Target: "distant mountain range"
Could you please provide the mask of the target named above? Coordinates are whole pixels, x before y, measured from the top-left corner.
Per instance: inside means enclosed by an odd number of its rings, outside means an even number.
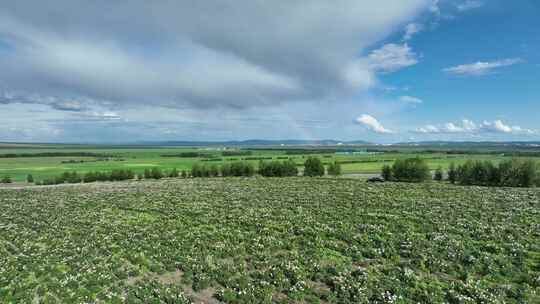
[[[246,147],[250,148],[261,147],[278,147],[282,146],[291,147],[310,147],[362,146],[368,148],[374,148],[388,150],[393,148],[402,148],[407,147],[415,150],[420,149],[468,149],[481,148],[500,149],[512,147],[520,149],[540,149],[540,141],[510,141],[506,142],[484,141],[434,141],[404,142],[389,144],[379,144],[361,140],[347,141],[343,141],[331,139],[317,140],[275,140],[249,139],[251,140],[229,141],[144,141],[128,143],[89,143],[85,144],[81,143],[28,143],[0,142],[0,148],[30,147],[47,148],[51,148],[54,146],[66,146],[77,147],[81,146],[110,147],[217,147]]]
[[[231,146],[246,147],[269,146],[327,146],[350,145],[371,145],[372,143],[360,140],[354,141],[341,141],[328,139],[326,140],[272,140],[250,139],[252,140],[234,141],[176,141],[154,142],[141,142],[136,144],[139,145],[168,146],[184,146],[189,147],[212,146]]]

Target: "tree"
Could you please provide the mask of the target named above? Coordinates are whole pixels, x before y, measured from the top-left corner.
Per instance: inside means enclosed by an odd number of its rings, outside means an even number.
[[[4,176],[0,181],[0,183],[7,184],[13,183],[12,182],[11,177],[9,176]]]
[[[159,179],[163,178],[163,174],[161,170],[162,169],[160,169],[156,167],[154,167],[153,169],[152,167],[151,174],[151,178],[155,179]]]
[[[323,164],[319,158],[313,157],[309,157],[305,162],[304,166],[305,166],[304,172],[304,176],[314,177],[319,176],[324,176],[325,172],[325,169]]]
[[[328,174],[333,176],[337,176],[341,175],[341,166],[337,160],[332,163],[329,164],[328,169]]]
[[[448,173],[448,181],[453,184],[456,182],[457,178],[457,174],[456,167],[454,162],[451,162],[449,168],[447,175]]]
[[[30,174],[28,174],[26,179],[28,183],[34,183],[34,179],[32,175]]]
[[[392,167],[388,165],[384,165],[382,168],[381,174],[382,178],[386,181],[391,181],[393,180],[393,176]]]
[[[175,168],[174,168],[169,172],[168,177],[172,178],[176,178],[179,177],[179,173],[177,169]]]
[[[396,160],[392,167],[393,178],[397,181],[404,182],[422,182],[427,180],[431,178],[429,168],[424,160],[418,157],[414,158]]]
[[[232,176],[232,171],[231,164],[227,163],[224,163],[220,168],[221,173],[220,171],[222,177],[228,177]]]
[[[192,173],[192,177],[202,177],[202,166],[198,163],[194,163],[196,164],[193,164],[191,172]]]
[[[298,169],[294,160],[290,159],[289,159],[283,163],[284,171],[284,176],[289,176],[291,177],[298,176]]]
[[[85,173],[83,177],[83,182],[85,183],[89,183],[96,182],[98,180],[97,173],[91,171],[86,173]]]
[[[435,172],[434,177],[433,177],[435,181],[439,181],[439,182],[443,180],[443,172],[441,167],[438,167]]]
[[[219,174],[219,169],[217,165],[214,164],[210,166],[208,170],[209,172],[209,176],[212,177],[217,177]]]

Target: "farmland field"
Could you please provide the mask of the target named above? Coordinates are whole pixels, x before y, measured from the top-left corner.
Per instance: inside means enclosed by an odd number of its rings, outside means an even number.
[[[373,185],[355,179],[267,178],[216,178],[71,185],[0,190],[0,303],[187,303],[191,301],[210,303],[484,303],[540,303],[540,190],[451,186],[446,184],[407,184],[389,183]]]
[[[470,159],[475,160],[489,160],[497,162],[511,157],[503,153],[449,154],[444,151],[434,151],[427,153],[420,153],[403,148],[399,151],[389,151],[382,153],[341,154],[332,152],[312,154],[287,154],[288,149],[233,149],[233,151],[248,151],[252,153],[249,157],[243,156],[222,156],[223,149],[208,147],[201,148],[171,147],[143,147],[73,146],[51,145],[38,146],[10,145],[0,145],[0,177],[9,176],[16,182],[24,182],[28,174],[32,174],[36,181],[60,175],[66,171],[76,171],[81,174],[91,171],[110,171],[114,169],[130,169],[137,173],[156,167],[165,170],[175,168],[179,170],[188,170],[197,162],[209,161],[213,164],[221,164],[238,160],[244,160],[257,164],[260,158],[267,160],[279,160],[292,158],[300,168],[308,155],[314,155],[319,157],[327,164],[336,160],[342,164],[342,171],[346,174],[379,173],[383,165],[392,163],[397,159],[414,157],[418,156],[426,160],[429,166],[433,170],[440,166],[445,170],[451,162],[461,164]],[[174,157],[187,152],[207,153],[208,157]],[[39,153],[63,153],[63,156],[44,156]],[[91,153],[95,156],[76,156],[79,153]],[[5,157],[16,153],[19,157]],[[352,148],[361,150],[364,148]]]

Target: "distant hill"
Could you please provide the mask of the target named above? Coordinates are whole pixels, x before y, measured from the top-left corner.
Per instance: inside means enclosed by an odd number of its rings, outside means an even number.
[[[181,146],[190,147],[213,146],[233,146],[244,147],[285,146],[327,146],[350,145],[370,145],[371,143],[359,140],[355,141],[342,141],[327,139],[329,140],[272,140],[250,139],[252,140],[236,141],[177,141],[155,142],[141,142],[136,145],[166,146]]]

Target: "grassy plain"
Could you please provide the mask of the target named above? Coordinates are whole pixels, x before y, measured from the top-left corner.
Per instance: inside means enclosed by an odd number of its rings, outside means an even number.
[[[97,157],[30,157],[0,158],[0,177],[8,174],[14,181],[23,182],[28,174],[32,174],[35,180],[42,180],[46,178],[59,175],[65,171],[76,171],[80,173],[91,171],[110,171],[114,169],[131,169],[137,173],[141,173],[147,168],[157,167],[167,170],[174,168],[181,170],[189,170],[195,162],[203,161],[203,158],[162,157],[162,155],[178,154],[183,152],[196,151],[214,154],[217,159],[222,157],[223,161],[212,161],[213,165],[228,161],[241,160],[246,156],[239,156],[221,157],[221,151],[214,148],[155,147],[117,147],[95,146],[27,145],[0,145],[0,155],[11,154],[32,154],[50,152],[87,152],[115,156],[107,160]],[[327,163],[337,160],[342,163],[342,169],[344,174],[359,173],[378,173],[384,164],[390,164],[397,159],[418,156],[426,159],[429,166],[433,170],[440,166],[445,169],[453,161],[460,164],[469,159],[491,160],[497,162],[508,157],[501,154],[448,154],[443,152],[421,153],[406,150],[402,152],[388,152],[376,154],[339,155],[331,152],[317,155]],[[287,155],[285,150],[267,149],[269,150],[252,150],[252,157],[272,158],[275,160],[279,158],[290,157],[301,167],[307,155]],[[258,163],[257,159],[251,162]]]
[[[111,183],[0,190],[0,303],[187,303],[191,301],[210,303],[395,303],[540,303],[540,190],[469,187],[433,183],[421,184],[368,184],[356,179],[266,178],[215,178]]]

